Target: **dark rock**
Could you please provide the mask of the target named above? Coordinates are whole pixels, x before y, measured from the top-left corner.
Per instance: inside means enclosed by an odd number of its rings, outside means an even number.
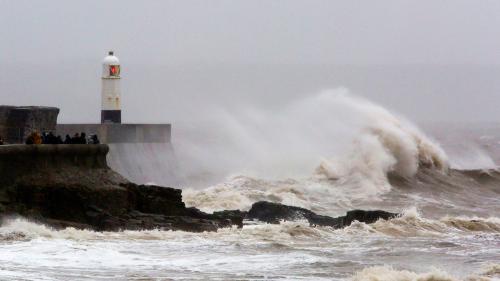
[[[335,218],[327,216],[318,215],[311,211],[303,208],[263,201],[261,201],[253,204],[246,217],[248,219],[254,219],[269,223],[278,223],[282,220],[295,220],[306,219],[311,225],[324,226],[329,226],[335,228],[341,228],[349,225],[355,220],[366,223],[373,223],[380,219],[384,219],[386,220],[398,216],[398,214],[378,210],[374,211],[355,210],[347,212],[347,215]]]
[[[36,219],[35,221],[43,223],[49,225],[54,228],[57,229],[63,229],[68,227],[72,227],[78,229],[96,229],[90,225],[71,221],[57,220],[55,219],[43,218],[41,219]]]
[[[362,210],[354,210],[352,211],[348,211],[345,217],[344,218],[344,225],[350,225],[353,221],[357,221],[369,224],[373,223],[380,219],[388,220],[392,218],[394,218],[398,216],[398,214],[379,210],[368,211]]]
[[[243,227],[243,221],[247,214],[248,213],[243,211],[237,210],[223,210],[225,211],[214,212],[213,214],[213,218],[224,219],[229,219],[231,223],[229,224],[233,225],[237,225],[239,229]]]
[[[128,192],[129,208],[137,210],[144,213],[156,213],[168,215],[184,215],[186,212],[186,208],[184,203],[182,200],[181,190],[167,187],[148,185],[138,185],[130,183],[120,185],[126,188]]]
[[[0,147],[0,214],[17,214],[58,227],[67,227],[88,228],[97,230],[146,229],[156,228],[174,230],[197,231],[214,231],[221,227],[242,226],[243,214],[238,218],[236,213],[207,214],[193,208],[187,208],[182,200],[181,190],[167,187],[144,185],[135,185],[107,167],[106,158],[109,148],[105,145],[10,145]]]
[[[341,228],[345,226],[344,217],[339,217],[335,218],[321,215],[313,214],[307,218],[310,224],[316,226],[329,226],[335,228]]]
[[[211,216],[210,215],[198,209],[193,207],[186,208],[186,212],[185,214],[191,217],[196,218],[200,218],[207,219]]]
[[[260,201],[253,204],[247,215],[247,219],[256,219],[264,222],[271,223],[279,223],[280,220],[295,220],[306,219],[311,216],[315,215],[312,211],[302,208],[264,201]]]
[[[3,203],[9,203],[10,201],[9,197],[6,191],[4,190],[0,190],[0,204]]]

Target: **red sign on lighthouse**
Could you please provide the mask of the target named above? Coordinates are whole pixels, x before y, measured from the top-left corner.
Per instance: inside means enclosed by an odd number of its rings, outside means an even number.
[[[110,69],[110,74],[108,75],[113,76],[119,76],[120,72],[120,66],[116,65],[110,65],[109,71]]]

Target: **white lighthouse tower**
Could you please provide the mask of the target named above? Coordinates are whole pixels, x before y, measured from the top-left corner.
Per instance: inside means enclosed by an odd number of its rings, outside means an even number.
[[[103,61],[102,74],[102,81],[101,94],[102,96],[101,123],[121,123],[121,104],[120,73],[120,66],[119,59],[115,56],[113,51],[109,51],[108,56],[105,57]]]

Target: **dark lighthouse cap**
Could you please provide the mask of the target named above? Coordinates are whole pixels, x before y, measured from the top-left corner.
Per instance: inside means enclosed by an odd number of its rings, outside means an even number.
[[[114,54],[114,51],[110,51],[107,53],[111,56],[115,55]]]

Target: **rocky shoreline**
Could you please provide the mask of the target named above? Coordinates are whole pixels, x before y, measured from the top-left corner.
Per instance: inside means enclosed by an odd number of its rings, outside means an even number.
[[[182,190],[173,188],[150,185],[138,185],[130,182],[109,168],[106,162],[106,156],[109,150],[108,145],[13,145],[0,147],[0,215],[4,217],[18,215],[58,228],[71,227],[101,231],[134,230],[148,229],[179,230],[194,232],[215,231],[220,228],[236,226],[243,227],[243,220],[257,220],[269,223],[277,223],[281,220],[307,219],[311,225],[326,226],[337,228],[348,226],[355,220],[367,223],[372,223],[379,219],[390,219],[398,214],[381,211],[369,211],[357,210],[348,212],[346,216],[335,218],[318,215],[306,209],[269,202],[256,202],[249,211],[227,210],[209,214],[194,208],[188,208],[182,200]]]

